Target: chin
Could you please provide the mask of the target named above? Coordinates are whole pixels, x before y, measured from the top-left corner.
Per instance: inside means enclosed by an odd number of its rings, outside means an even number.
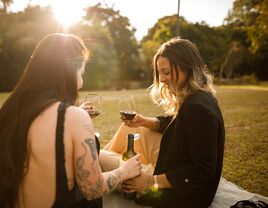
[[[175,90],[173,86],[174,85],[167,85],[167,88],[171,94],[175,94]]]

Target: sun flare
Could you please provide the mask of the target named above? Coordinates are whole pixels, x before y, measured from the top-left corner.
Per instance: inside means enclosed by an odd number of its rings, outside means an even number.
[[[83,9],[78,5],[80,4],[76,4],[72,1],[54,1],[52,6],[54,14],[57,20],[66,28],[70,27],[71,26],[75,23],[79,21],[83,15]]]

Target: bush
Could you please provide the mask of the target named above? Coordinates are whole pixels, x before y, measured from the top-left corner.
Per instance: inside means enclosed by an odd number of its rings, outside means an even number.
[[[259,84],[259,82],[255,74],[253,73],[254,74],[244,75],[240,77],[237,77],[229,79],[216,77],[214,79],[214,83],[217,84],[235,85],[242,85],[240,84],[244,85],[255,84]]]

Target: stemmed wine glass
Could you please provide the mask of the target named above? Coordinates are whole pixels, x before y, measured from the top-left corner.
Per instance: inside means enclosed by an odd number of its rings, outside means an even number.
[[[90,93],[86,95],[85,99],[85,103],[90,106],[90,110],[87,111],[88,113],[92,119],[98,116],[99,114],[100,116],[101,110],[101,96],[98,94],[94,94]],[[100,138],[100,134],[97,130],[94,135],[98,137],[99,138]]]
[[[125,96],[121,96],[119,100],[119,111],[122,118],[123,119],[127,121],[129,121],[133,120],[136,115],[136,106],[135,101],[133,95],[123,95]],[[136,140],[140,138],[140,134],[136,133],[132,133],[134,134],[134,139]]]
[[[119,100],[119,108],[121,117],[125,120],[133,120],[136,115],[136,105],[134,99],[135,98],[131,95],[123,95],[125,96],[121,96]]]

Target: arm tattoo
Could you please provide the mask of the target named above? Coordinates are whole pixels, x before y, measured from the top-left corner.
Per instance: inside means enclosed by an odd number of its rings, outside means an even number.
[[[86,152],[87,152],[85,145],[82,143],[83,148],[84,146],[85,153],[76,160],[75,165],[77,171],[76,172],[78,180],[83,181],[88,177],[89,177],[90,174],[89,171],[88,171],[84,169],[83,170],[83,166],[85,161]]]
[[[88,138],[86,140],[85,138],[85,143],[88,145],[90,150],[91,150],[92,157],[95,161],[97,158],[97,150],[96,145],[94,141],[94,139]],[[94,130],[91,125],[87,124],[83,126],[88,130],[90,134],[95,135]]]
[[[113,191],[121,182],[122,176],[122,172],[121,174],[120,170],[117,170],[115,173],[111,174],[109,174],[108,178],[107,183],[109,190],[109,191]]]
[[[85,142],[88,146],[91,152],[92,157],[95,161],[97,158],[97,150],[96,145],[94,139],[93,139],[87,138],[89,139],[85,139]]]
[[[84,154],[77,158],[75,162],[75,171],[77,179],[77,183],[80,189],[80,190],[87,199],[93,199],[97,198],[101,196],[103,192],[103,182],[102,175],[98,173],[98,168],[99,168],[94,161],[91,163],[90,168],[91,172],[83,168],[85,164],[85,158],[88,153],[88,151],[87,144],[89,148],[90,148],[93,159],[95,160],[97,159],[96,146],[93,146],[92,144],[96,145],[95,144],[93,139],[86,139],[81,143],[84,149]],[[90,176],[97,177],[97,179],[89,178]],[[93,140],[93,143],[89,142],[89,140]]]

